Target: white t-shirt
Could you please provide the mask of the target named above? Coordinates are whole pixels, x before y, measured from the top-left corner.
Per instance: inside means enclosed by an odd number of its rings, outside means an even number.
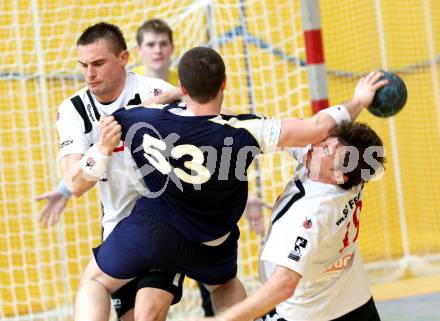
[[[288,321],[327,321],[341,316],[366,303],[371,297],[367,276],[363,268],[357,241],[361,204],[361,186],[347,191],[335,185],[321,183],[304,178],[303,183],[299,180],[290,182],[274,207],[272,218],[273,222],[260,256],[260,278],[263,282],[268,280],[278,266],[286,267],[302,275],[293,296],[276,307],[277,313]],[[299,157],[299,166],[308,149],[303,149],[295,152]]]
[[[128,72],[123,90],[117,100],[109,104],[102,104],[85,88],[63,101],[59,108],[57,119],[57,127],[60,139],[60,158],[73,153],[84,154],[94,144],[98,142],[99,136],[98,115],[109,115],[120,108],[127,105],[136,105],[171,88],[171,85],[160,79],[144,77]],[[99,180],[98,184],[100,192],[100,196],[104,211],[102,223],[104,230],[103,236],[104,240],[119,221],[130,213],[139,195],[139,189],[142,188],[141,181],[128,174],[133,175],[134,163],[128,150],[122,145],[115,149],[108,164],[104,177]],[[72,101],[82,102],[83,107],[78,110]]]

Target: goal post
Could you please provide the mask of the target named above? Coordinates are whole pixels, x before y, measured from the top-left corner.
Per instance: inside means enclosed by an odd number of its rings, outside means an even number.
[[[314,113],[326,108],[329,106],[327,77],[325,64],[323,42],[322,38],[320,12],[318,0],[301,0],[302,27],[304,32],[304,43],[306,55],[306,65],[308,73],[309,88],[312,111]]]

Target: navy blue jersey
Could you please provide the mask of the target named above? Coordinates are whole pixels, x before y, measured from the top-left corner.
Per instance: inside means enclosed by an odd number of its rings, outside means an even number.
[[[280,121],[261,118],[251,114],[232,116],[217,115],[207,116],[183,116],[178,112],[186,109],[182,104],[175,103],[161,108],[151,108],[139,107],[119,110],[113,115],[122,127],[122,136],[125,146],[129,148],[150,192],[146,197],[142,197],[138,202],[145,209],[145,213],[154,215],[173,226],[186,237],[197,242],[204,242],[216,239],[230,232],[238,221],[245,207],[248,191],[246,171],[255,156],[262,152],[273,150],[278,142],[280,130]]]

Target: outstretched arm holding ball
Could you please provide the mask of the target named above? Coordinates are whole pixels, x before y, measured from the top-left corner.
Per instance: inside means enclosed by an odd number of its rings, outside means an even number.
[[[382,118],[393,116],[403,109],[407,100],[407,91],[406,86],[402,79],[394,73],[390,72],[383,72],[383,76],[381,79],[388,79],[388,84],[378,90],[377,91],[372,103],[368,108],[369,112],[378,117],[384,117]]]

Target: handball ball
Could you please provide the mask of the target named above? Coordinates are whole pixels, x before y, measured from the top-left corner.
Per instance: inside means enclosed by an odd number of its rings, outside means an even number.
[[[383,87],[376,91],[372,104],[368,107],[368,111],[374,115],[378,117],[389,117],[394,115],[398,113],[404,106],[407,100],[407,90],[405,84],[401,78],[395,74],[391,72],[384,72],[384,75],[381,79],[385,78],[388,79],[388,83]]]

